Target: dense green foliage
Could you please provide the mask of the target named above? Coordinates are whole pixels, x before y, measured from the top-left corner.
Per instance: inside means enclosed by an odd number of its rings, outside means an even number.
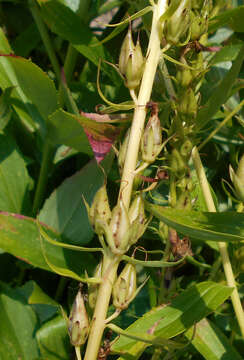
[[[143,0],[0,0],[0,315],[0,360],[62,360],[80,358],[72,345],[78,347],[89,338],[87,325],[100,299],[96,297],[99,284],[104,283],[112,262],[111,258],[117,259],[113,280],[113,299],[109,303],[107,320],[98,359],[143,360],[177,359],[238,360],[243,358],[243,329],[239,326],[243,317],[236,309],[236,298],[244,300],[244,129],[243,95],[244,79],[243,6],[240,1],[207,0],[165,1],[168,8],[161,16],[156,28],[160,36],[162,53],[156,71],[150,103],[137,105],[142,75],[147,71],[145,64],[151,54],[147,51],[152,25],[152,15],[160,2]],[[125,192],[128,184],[125,164],[130,157],[127,131],[131,126],[133,115],[142,106],[148,117],[136,155],[137,163],[127,204]],[[74,324],[76,305],[68,321],[74,299],[81,286],[85,301],[80,311],[88,311],[83,317],[85,331],[77,340],[71,329]],[[228,278],[228,270],[222,268],[222,260],[225,253],[229,254],[238,293]],[[209,196],[205,193],[204,172],[210,185]],[[104,269],[101,276],[96,267],[103,257]],[[121,48],[130,51],[129,56],[121,52]],[[198,161],[197,146],[203,165]],[[107,23],[120,24],[110,28]],[[81,348],[82,359],[86,346]],[[132,208],[138,200],[138,209]],[[130,279],[129,286],[123,276]]]

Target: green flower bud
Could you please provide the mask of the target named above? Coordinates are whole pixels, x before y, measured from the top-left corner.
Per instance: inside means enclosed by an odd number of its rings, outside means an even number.
[[[191,34],[191,41],[199,40],[200,39],[202,35],[206,33],[208,29],[208,14],[206,11],[205,14],[194,13],[192,10],[191,15],[191,24],[190,28]]]
[[[182,0],[179,5],[177,9],[173,14],[169,20],[167,20],[164,26],[164,35],[168,43],[176,45],[179,45],[180,41],[184,35],[185,35],[189,28],[190,22],[190,13],[191,1],[189,0]]]
[[[234,186],[236,195],[241,202],[244,202],[244,155],[242,155],[241,159],[240,159],[237,171],[236,170],[236,174],[230,164],[229,170],[230,172],[230,177]]]
[[[136,271],[135,267],[131,264],[126,264],[126,265],[119,276],[114,284],[113,289],[113,304],[117,309],[121,309],[122,310],[127,308],[130,302],[134,299],[136,292]]]
[[[122,200],[119,200],[118,204],[116,205],[112,211],[112,217],[109,225],[109,229],[111,233],[113,241],[115,248],[124,250],[126,247],[128,243],[128,232],[130,225],[130,223],[127,209],[126,209]]]
[[[88,304],[90,308],[90,309],[94,309],[96,304],[97,297],[99,286],[98,284],[89,284],[88,287]],[[94,277],[97,278],[101,278],[102,276],[102,260],[97,266],[94,273]]]
[[[144,64],[144,60],[139,42],[139,40],[138,40],[133,52],[129,57],[127,64],[125,77],[126,81],[126,86],[131,90],[136,89],[140,84],[141,79],[143,74]]]
[[[128,32],[124,41],[122,45],[119,60],[119,69],[121,73],[125,79],[125,85],[131,90],[135,89],[139,86],[143,72],[144,66],[144,59],[138,38],[137,42],[135,47],[132,37],[131,29],[129,28]]]
[[[94,197],[91,207],[85,202],[86,207],[88,212],[89,219],[91,224],[94,228],[95,232],[100,235],[104,233],[104,224],[109,223],[109,222],[111,218],[111,210],[110,210],[108,198],[106,188],[106,184],[104,184],[97,192]]]
[[[195,78],[193,78],[191,70],[184,68],[182,68],[178,70],[176,77],[177,80],[180,85],[185,88],[189,86],[193,80]]]
[[[135,46],[134,45],[131,31],[130,27],[125,38],[122,44],[120,52],[119,61],[119,69],[122,75],[124,76],[126,75],[126,71],[128,60],[130,56],[133,52]]]
[[[72,306],[71,312],[68,321],[68,330],[70,338],[71,344],[74,346],[79,347],[84,344],[87,338],[89,331],[89,324],[88,317],[87,315],[81,290],[79,290]]]
[[[186,157],[186,158],[190,156],[193,146],[191,141],[188,138],[181,146],[180,150],[180,154],[184,157]]]
[[[143,199],[141,195],[137,195],[139,196],[136,196],[131,205],[129,211],[129,217],[131,225],[130,227],[129,234],[129,244],[131,245],[137,242],[138,239],[142,236],[146,229],[148,223],[145,214],[144,207],[144,203]]]
[[[192,89],[190,87],[188,90],[183,93],[177,108],[180,113],[186,115],[195,116],[197,112],[198,106],[197,99]]]
[[[170,165],[171,171],[178,177],[180,177],[184,175],[186,171],[186,165],[184,160],[182,156],[178,150],[177,149],[173,149],[172,151]]]
[[[141,144],[142,160],[148,163],[151,163],[155,161],[159,153],[161,152],[162,148],[162,131],[159,118],[158,118],[157,114],[153,114],[149,119],[143,134]]]

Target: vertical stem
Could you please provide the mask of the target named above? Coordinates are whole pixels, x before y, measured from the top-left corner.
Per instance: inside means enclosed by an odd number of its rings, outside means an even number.
[[[42,203],[47,181],[49,170],[55,150],[55,149],[47,140],[44,144],[42,162],[36,190],[34,198],[33,208],[33,212],[34,216],[36,215]]]
[[[103,268],[103,279],[101,284],[99,288],[96,305],[94,312],[86,351],[84,360],[96,360],[105,326],[105,322],[110,299],[111,295],[112,289],[113,284],[117,275],[117,269],[119,264],[120,258],[116,258],[114,254],[106,252],[104,257]]]
[[[229,257],[226,243],[222,242],[218,242],[218,244],[221,256],[225,274],[227,283],[227,285],[234,288],[234,289],[231,295],[231,299],[236,316],[241,332],[241,333],[244,338],[244,314],[243,310],[236,285],[234,276],[232,268]],[[202,189],[207,206],[208,210],[211,212],[216,212],[216,210],[207,179],[201,161],[198,151],[196,147],[194,147],[192,152],[192,156],[194,164],[196,170],[200,185]]]
[[[45,25],[42,20],[38,6],[35,0],[29,0],[30,10],[35,21],[46,49],[53,68],[57,78],[60,82],[60,66],[54,50],[47,30]]]
[[[130,200],[132,191],[134,176],[134,172],[136,167],[139,148],[145,120],[146,116],[146,105],[150,98],[154,79],[160,56],[161,49],[160,46],[159,21],[160,16],[165,12],[167,5],[167,0],[159,0],[157,4],[153,6],[153,15],[151,31],[146,58],[146,62],[138,97],[138,101],[134,113],[129,142],[123,172],[120,190],[120,194],[122,197],[126,208],[129,208]]]

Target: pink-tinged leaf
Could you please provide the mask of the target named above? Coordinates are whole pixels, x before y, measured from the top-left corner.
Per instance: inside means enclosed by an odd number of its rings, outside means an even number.
[[[90,123],[82,123],[85,132],[87,136],[97,162],[100,163],[104,159],[106,155],[110,150],[112,145],[118,137],[120,132],[120,128],[107,123],[111,118],[107,115],[103,115],[95,113],[89,113],[81,112],[82,116],[90,120]]]

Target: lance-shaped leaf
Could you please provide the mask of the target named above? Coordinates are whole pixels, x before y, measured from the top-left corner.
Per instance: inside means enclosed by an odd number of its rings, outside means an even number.
[[[181,233],[187,236],[204,241],[227,241],[225,242],[234,241],[244,241],[244,214],[242,213],[230,212],[218,213],[194,211],[180,210],[147,203],[146,206],[147,210],[159,219],[168,225],[174,228]]]
[[[209,320],[203,319],[190,329],[184,334],[191,342],[191,343],[206,360],[220,360],[218,359],[233,360],[231,359],[239,360],[243,359],[241,356],[222,332],[214,323]]]
[[[232,291],[232,288],[211,282],[202,282],[186,290],[173,300],[170,305],[163,305],[146,313],[143,317],[136,321],[126,329],[128,334],[135,334],[142,333],[155,335],[155,337],[161,337],[165,339],[169,339],[180,334],[192,326],[213,311],[229,297]],[[120,354],[120,360],[138,359],[148,345],[147,344],[131,338],[121,335],[112,347],[112,351]]]
[[[35,219],[23,216],[23,215],[0,212],[0,248],[21,259],[22,260],[27,262],[42,269],[53,271],[47,263],[43,254],[40,238],[40,233],[37,225]],[[93,267],[94,261],[92,256],[87,253],[83,256],[83,254],[49,244],[50,243],[45,243],[45,253],[48,258],[49,262],[63,269],[66,269],[74,272],[79,275],[81,274],[82,270],[89,268],[91,270]],[[55,239],[60,239],[60,236],[49,228],[45,227],[46,230],[49,236]]]

